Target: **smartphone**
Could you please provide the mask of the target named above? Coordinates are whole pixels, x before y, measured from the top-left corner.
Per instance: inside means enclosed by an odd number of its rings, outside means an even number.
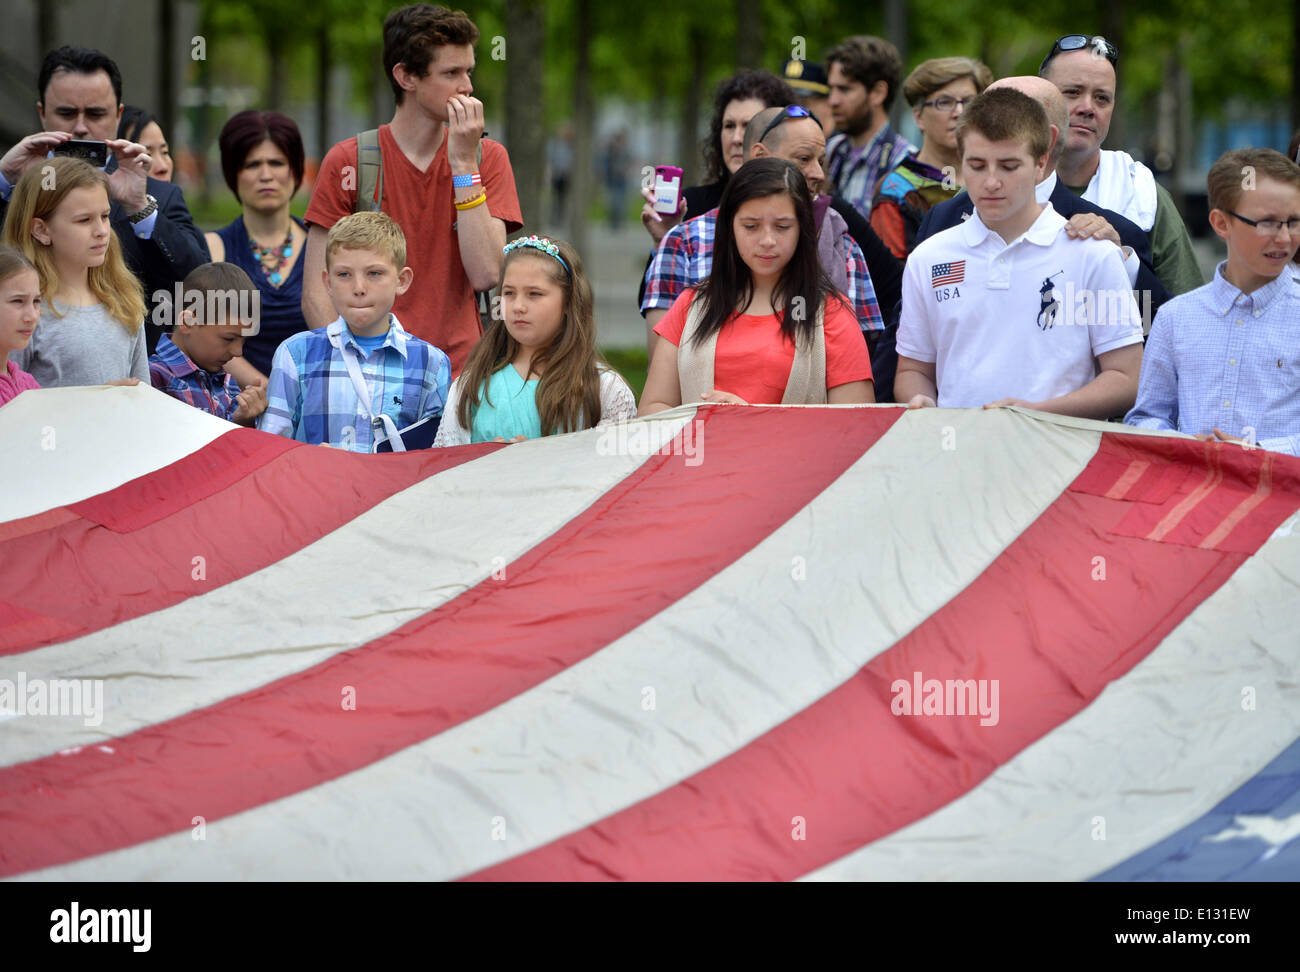
[[[657,166],[655,170],[654,194],[655,198],[653,208],[655,212],[673,215],[677,213],[680,203],[681,181],[684,172],[680,167],[672,166]]]
[[[102,141],[82,140],[72,139],[62,143],[53,150],[54,156],[66,156],[83,159],[97,168],[102,168],[106,165],[108,157],[108,151],[106,143]]]

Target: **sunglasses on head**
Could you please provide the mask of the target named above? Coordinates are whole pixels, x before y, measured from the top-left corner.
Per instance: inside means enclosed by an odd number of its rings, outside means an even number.
[[[782,109],[781,113],[774,117],[764,130],[756,142],[763,142],[770,133],[782,122],[787,118],[810,118],[821,124],[814,114],[802,106],[798,105],[790,105]]]
[[[1048,63],[1059,53],[1081,50],[1092,47],[1097,56],[1104,56],[1113,66],[1117,64],[1119,53],[1117,47],[1100,35],[1069,34],[1058,38],[1040,67],[1040,72],[1045,69]]]

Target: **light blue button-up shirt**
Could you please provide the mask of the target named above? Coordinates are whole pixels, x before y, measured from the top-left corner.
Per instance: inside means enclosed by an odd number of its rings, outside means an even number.
[[[1223,276],[1226,263],[1220,263],[1211,282],[1168,302],[1157,313],[1145,350],[1136,404],[1124,422],[1142,428],[1176,430],[1191,434],[1212,432],[1216,428],[1227,434],[1254,440],[1265,449],[1300,456],[1300,277],[1296,268],[1287,267],[1275,280],[1246,295]]]

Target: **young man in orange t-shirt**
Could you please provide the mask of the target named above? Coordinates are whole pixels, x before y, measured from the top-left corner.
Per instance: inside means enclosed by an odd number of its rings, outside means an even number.
[[[383,59],[398,104],[391,122],[378,128],[383,164],[381,208],[405,230],[414,283],[393,307],[408,331],[447,353],[457,375],[481,333],[476,293],[497,286],[507,234],[523,226],[511,164],[504,146],[483,137],[483,104],[471,94],[478,28],[464,14],[427,4],[414,4],[392,12],[385,20]],[[359,175],[356,137],[335,144],[324,157],[306,215],[309,229],[305,258],[302,310],[310,328],[326,327],[337,315],[322,283],[326,235],[335,222],[356,210]]]

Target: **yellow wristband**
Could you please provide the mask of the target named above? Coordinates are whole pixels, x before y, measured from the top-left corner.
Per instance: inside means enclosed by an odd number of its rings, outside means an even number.
[[[476,207],[486,202],[486,190],[480,190],[480,192],[466,200],[460,201],[454,203],[455,207],[458,211],[465,211]]]

